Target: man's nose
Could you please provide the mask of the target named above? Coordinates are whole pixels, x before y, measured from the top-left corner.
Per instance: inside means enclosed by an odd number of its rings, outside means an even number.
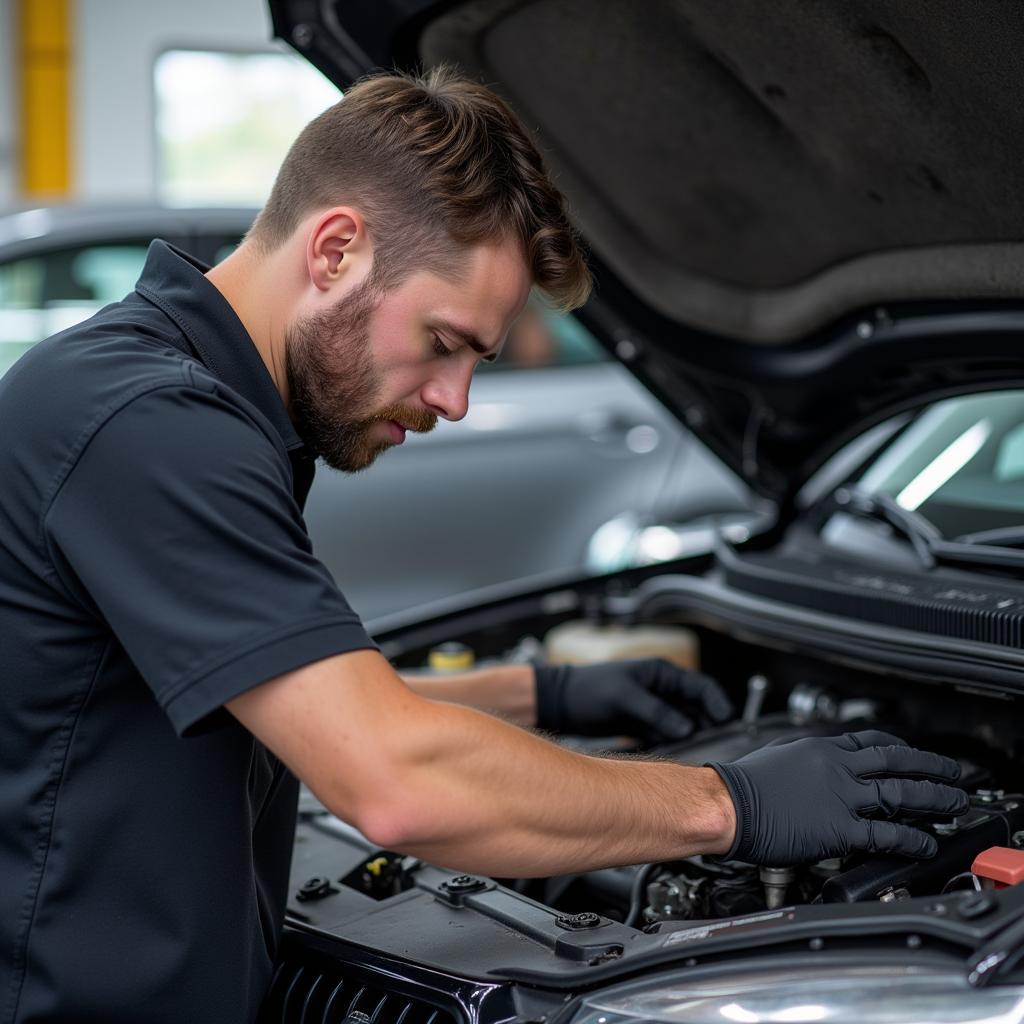
[[[424,386],[422,396],[425,403],[441,418],[452,421],[458,421],[464,418],[468,410],[468,397],[471,380],[471,373],[462,373],[433,379]]]

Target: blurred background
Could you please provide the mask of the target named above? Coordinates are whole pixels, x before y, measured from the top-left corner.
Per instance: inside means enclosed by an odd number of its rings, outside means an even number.
[[[52,202],[161,201],[182,204],[260,204],[280,160],[299,127],[338,98],[338,90],[306,63],[270,39],[269,13],[262,0],[178,0],[170,4],[147,0],[0,0],[0,210]]]
[[[152,237],[164,238],[212,265],[232,250],[264,201],[285,151],[306,122],[340,98],[340,89],[272,36],[268,5],[257,0],[0,0],[0,377],[30,348],[132,290]],[[582,318],[555,315],[538,300],[523,315],[498,362],[478,371],[466,419],[410,439],[362,475],[319,472],[305,515],[316,550],[358,612],[370,622],[440,601],[476,602],[500,588],[648,564],[711,548],[715,523],[743,532],[750,521],[750,499],[744,487],[599,345]]]

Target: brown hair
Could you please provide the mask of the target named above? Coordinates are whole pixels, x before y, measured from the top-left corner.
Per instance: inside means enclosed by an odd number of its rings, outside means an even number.
[[[563,311],[583,305],[591,290],[591,279],[576,234],[567,217],[564,198],[548,177],[539,153],[506,103],[489,89],[440,66],[421,77],[384,73],[361,79],[335,104],[307,125],[292,146],[281,167],[268,200],[248,235],[261,250],[270,251],[284,242],[311,211],[341,204],[354,205],[363,213],[374,248],[373,278],[388,287],[413,270],[425,268],[451,274],[461,247],[511,237],[519,242],[535,283]]]

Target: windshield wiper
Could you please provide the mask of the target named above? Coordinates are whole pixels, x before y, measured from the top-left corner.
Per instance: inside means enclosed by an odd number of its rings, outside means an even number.
[[[833,500],[843,511],[860,517],[887,523],[910,541],[925,569],[932,569],[936,563],[934,546],[941,541],[941,536],[936,528],[923,517],[900,506],[893,498],[882,492],[869,492],[854,488],[840,487],[833,494]]]
[[[1024,527],[1018,526],[1014,526],[986,530],[961,535],[955,538],[956,541],[966,544],[995,545],[1010,548],[1024,547]]]
[[[836,506],[846,513],[872,520],[885,522],[909,540],[924,568],[930,570],[939,562],[1009,568],[1019,568],[1024,565],[1024,552],[1009,546],[991,546],[985,541],[978,542],[977,538],[989,534],[1002,534],[1002,531],[987,531],[983,534],[968,535],[976,539],[968,542],[962,537],[955,541],[945,541],[937,528],[919,513],[905,508],[885,492],[868,492],[857,488],[841,487],[833,493],[832,498]],[[1016,531],[1011,538],[1010,544],[1020,535],[1024,544],[1024,531]],[[1003,535],[992,539],[1005,541]]]

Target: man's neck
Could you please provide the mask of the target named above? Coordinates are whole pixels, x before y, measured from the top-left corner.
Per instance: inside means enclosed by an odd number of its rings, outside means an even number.
[[[257,258],[248,244],[244,243],[225,259],[207,272],[206,276],[232,307],[254,344],[285,403],[289,400],[284,354],[284,330],[287,319],[284,309],[282,284],[275,254],[265,258]]]

